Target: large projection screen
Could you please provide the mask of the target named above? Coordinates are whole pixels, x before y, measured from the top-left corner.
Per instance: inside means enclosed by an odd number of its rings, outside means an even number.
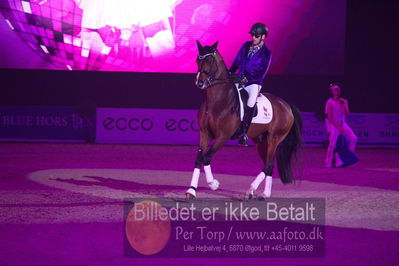
[[[242,43],[251,39],[248,32],[253,23],[264,22],[269,28],[269,36],[265,41],[274,56],[269,73],[273,74],[320,75],[343,75],[345,32],[346,0],[255,0],[251,1],[233,0],[45,0],[0,0],[0,68],[74,70],[194,73],[196,69],[195,59],[197,55],[196,39],[205,45],[219,41],[218,49],[229,68]]]

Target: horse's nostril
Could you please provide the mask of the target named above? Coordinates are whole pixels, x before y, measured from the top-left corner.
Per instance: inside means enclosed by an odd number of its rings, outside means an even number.
[[[203,81],[198,81],[198,85],[202,87],[204,83]]]

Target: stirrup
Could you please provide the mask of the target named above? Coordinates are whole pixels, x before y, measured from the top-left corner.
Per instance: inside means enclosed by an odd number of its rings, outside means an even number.
[[[248,145],[248,138],[246,134],[245,134],[241,136],[240,135],[238,142],[238,143],[240,146],[244,146],[247,147]]]

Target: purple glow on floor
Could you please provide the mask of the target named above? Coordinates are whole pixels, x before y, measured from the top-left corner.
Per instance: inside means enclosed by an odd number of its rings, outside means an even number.
[[[96,184],[107,192],[113,190],[163,196],[172,193],[182,196],[189,182],[196,150],[195,146],[66,144],[46,144],[2,143],[0,151],[0,190],[2,195],[0,205],[1,218],[0,261],[1,265],[84,265],[143,264],[148,265],[205,264],[212,265],[221,263],[221,259],[132,259],[123,257],[123,201],[105,195],[101,197],[86,194],[85,190]],[[357,217],[338,217],[335,222],[342,222],[342,226],[327,225],[326,248],[326,257],[319,259],[268,259],[229,259],[225,262],[234,265],[265,263],[276,265],[338,265],[342,264],[363,265],[394,265],[398,262],[399,229],[386,230],[381,227],[398,224],[397,212],[391,202],[399,201],[398,164],[399,151],[392,149],[361,149],[357,151],[361,161],[350,168],[338,169],[323,169],[324,148],[307,148],[302,152],[303,164],[302,186],[296,187],[282,186],[275,177],[275,196],[302,193],[327,197],[327,207],[334,211],[340,204],[355,208],[354,213],[370,213],[370,219],[357,220]],[[235,196],[244,191],[249,184],[250,176],[255,176],[262,167],[254,148],[225,147],[213,160],[212,166],[215,176],[221,178],[222,190],[220,196]],[[69,175],[57,169],[70,169],[70,178],[59,180],[60,187],[64,184],[80,187],[81,193],[35,183],[29,176],[47,172]],[[360,192],[376,199],[370,202],[361,195],[359,202],[351,202],[352,196],[357,198]],[[202,179],[200,193],[211,193]],[[120,175],[128,174],[137,171],[143,175],[120,178]],[[382,217],[373,217],[372,208],[379,208]],[[329,205],[335,194],[343,200]],[[75,178],[74,172],[79,172],[86,181]],[[103,174],[91,175],[94,170],[100,172],[104,168]],[[146,177],[152,171],[158,177]],[[176,175],[167,175],[175,171]],[[376,230],[367,228],[381,228]]]

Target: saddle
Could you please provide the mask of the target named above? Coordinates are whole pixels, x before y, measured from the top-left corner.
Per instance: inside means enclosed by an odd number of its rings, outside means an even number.
[[[271,103],[264,94],[259,93],[257,97],[257,101],[255,105],[253,114],[252,123],[261,124],[266,124],[270,123],[273,117],[273,109]],[[234,84],[236,93],[236,104],[234,108],[234,112],[237,112],[238,115],[240,115],[240,120],[243,120],[244,113],[244,109],[247,105],[248,98],[249,98],[248,94],[244,88],[243,90],[243,85]],[[241,125],[233,135],[230,139],[235,139],[239,137],[241,130]]]

